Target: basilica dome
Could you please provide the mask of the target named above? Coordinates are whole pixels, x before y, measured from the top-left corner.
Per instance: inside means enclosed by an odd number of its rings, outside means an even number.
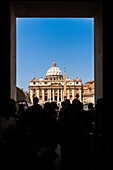
[[[46,79],[55,80],[61,79],[60,80],[63,78],[62,72],[56,65],[55,60],[54,60],[51,68],[47,71],[46,75]]]

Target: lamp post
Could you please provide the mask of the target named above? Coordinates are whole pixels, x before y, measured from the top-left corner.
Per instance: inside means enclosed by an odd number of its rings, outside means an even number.
[[[76,94],[76,98],[78,101],[79,95],[79,94]]]

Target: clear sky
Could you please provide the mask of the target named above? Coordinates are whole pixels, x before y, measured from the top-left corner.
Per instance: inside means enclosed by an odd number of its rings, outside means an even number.
[[[64,67],[66,67],[66,75],[71,79],[78,77],[82,79],[82,83],[85,84],[86,82],[94,79],[94,18],[16,18],[16,44],[17,66],[17,87],[25,89],[23,90],[28,91],[29,82],[30,78],[32,79],[33,77],[38,78],[42,77],[45,78],[47,70],[51,67],[54,59],[58,68],[64,73]]]

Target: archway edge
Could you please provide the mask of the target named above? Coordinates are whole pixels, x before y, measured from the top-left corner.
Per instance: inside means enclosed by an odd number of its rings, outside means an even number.
[[[10,97],[16,100],[16,17],[63,17],[84,18],[94,18],[94,66],[95,92],[95,104],[97,100],[97,99],[103,97],[103,44],[103,38],[102,17],[102,2],[100,1],[40,1],[12,1],[14,2],[10,2],[10,93]]]

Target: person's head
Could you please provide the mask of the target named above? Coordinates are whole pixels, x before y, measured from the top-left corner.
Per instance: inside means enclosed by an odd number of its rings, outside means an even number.
[[[65,103],[67,106],[70,105],[70,101],[71,100],[67,99],[66,98]]]
[[[24,112],[25,108],[24,109],[24,104],[19,104],[19,112]]]
[[[49,111],[53,110],[52,105],[50,102],[46,102],[44,105],[44,110]]]
[[[34,97],[33,99],[33,103],[34,105],[38,104],[39,99],[37,98],[39,97]]]
[[[78,110],[80,103],[81,102],[77,99],[74,99],[72,102],[72,106],[77,110]]]
[[[89,103],[88,105],[88,109],[93,109],[93,103]]]
[[[65,102],[63,100],[61,103],[62,108],[66,107],[65,106]]]
[[[57,103],[55,102],[51,102],[52,108],[54,109],[58,109]]]

